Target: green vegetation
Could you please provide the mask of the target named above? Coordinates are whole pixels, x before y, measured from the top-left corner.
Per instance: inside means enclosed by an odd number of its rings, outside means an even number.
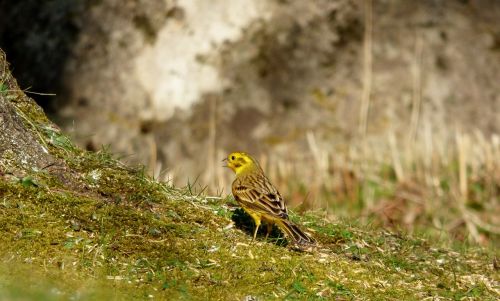
[[[277,243],[259,241],[251,243],[251,235],[239,229],[245,229],[245,220],[232,222],[232,200],[192,195],[188,189],[178,189],[148,178],[141,170],[124,167],[104,151],[94,153],[84,152],[66,143],[54,147],[66,160],[79,186],[69,187],[50,174],[42,171],[20,179],[4,176],[0,182],[0,252],[3,256],[0,277],[0,297],[11,299],[107,299],[165,298],[178,299],[242,299],[249,294],[264,299],[364,299],[386,300],[394,299],[419,300],[433,295],[458,300],[468,296],[480,300],[495,300],[498,296],[498,275],[493,266],[494,255],[479,249],[470,248],[457,252],[441,248],[423,239],[350,225],[346,222],[332,224],[321,218],[319,213],[311,213],[301,218],[292,217],[314,230],[322,246],[314,253],[302,253],[291,250]]]
[[[444,247],[437,242],[358,225],[346,220],[333,223],[326,218],[324,212],[310,212],[302,216],[292,215],[292,219],[312,229],[321,246],[313,252],[307,253],[290,250],[276,232],[268,243],[260,235],[258,241],[251,242],[251,224],[230,198],[210,197],[195,192],[192,186],[177,188],[146,176],[143,169],[123,166],[108,151],[86,152],[76,147],[50,123],[39,109],[2,74],[0,84],[8,86],[0,96],[0,102],[7,101],[14,107],[24,126],[50,155],[51,164],[41,167],[13,162],[6,151],[0,160],[0,299],[17,300],[125,300],[150,299],[187,300],[242,300],[247,296],[254,296],[262,300],[276,299],[297,300],[418,300],[435,297],[457,300],[465,299],[496,300],[500,297],[496,254],[480,248],[463,246],[453,251]],[[39,163],[49,159],[41,156]]]

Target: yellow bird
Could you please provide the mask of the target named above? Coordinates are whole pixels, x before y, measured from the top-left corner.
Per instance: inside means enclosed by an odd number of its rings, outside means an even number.
[[[236,178],[232,184],[232,192],[236,200],[243,209],[252,217],[255,222],[255,228],[253,238],[254,241],[262,221],[267,222],[267,231],[266,240],[271,230],[273,224],[276,224],[294,244],[303,245],[315,245],[316,241],[308,234],[302,230],[288,218],[288,211],[284,201],[280,193],[271,183],[264,173],[258,162],[251,156],[243,152],[234,152],[230,154],[222,161],[227,161],[227,167],[231,168],[236,174]]]

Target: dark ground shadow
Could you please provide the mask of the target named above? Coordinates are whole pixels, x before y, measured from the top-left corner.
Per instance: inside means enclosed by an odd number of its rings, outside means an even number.
[[[255,224],[252,218],[242,209],[238,207],[234,212],[231,218],[237,228],[241,229],[251,237],[252,237],[255,229]],[[275,244],[281,246],[287,246],[288,243],[282,232],[274,225],[272,231],[269,236],[267,242]],[[267,230],[266,224],[262,223],[259,229],[256,240],[264,241]]]

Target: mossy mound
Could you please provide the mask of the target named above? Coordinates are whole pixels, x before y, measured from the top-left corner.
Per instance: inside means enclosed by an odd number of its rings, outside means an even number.
[[[316,213],[291,218],[313,230],[322,246],[310,253],[298,252],[283,246],[281,239],[252,242],[243,218],[234,223],[231,218],[234,207],[230,198],[210,197],[194,194],[191,188],[176,188],[164,183],[159,183],[145,175],[142,169],[123,166],[104,150],[95,153],[83,151],[75,146],[40,114],[37,106],[19,90],[6,70],[2,69],[0,102],[11,107],[15,116],[23,116],[17,124],[47,152],[43,159],[12,164],[16,160],[4,156],[0,158],[0,250],[2,263],[0,267],[0,299],[74,300],[125,299],[250,300],[251,296],[259,299],[418,300],[435,297],[454,299],[496,300],[500,297],[494,253],[478,249],[451,251],[423,239],[353,226],[346,223],[332,224]],[[36,146],[25,149],[12,149],[11,154],[30,153]]]
[[[436,247],[427,241],[386,232],[368,231],[342,224],[329,224],[313,214],[299,220],[314,230],[322,245],[317,251],[310,253],[297,252],[272,242],[251,242],[251,236],[235,227],[230,218],[231,213],[224,199],[211,199],[191,196],[187,193],[150,180],[139,172],[124,169],[117,164],[114,168],[92,168],[91,173],[100,177],[87,176],[96,190],[86,193],[70,191],[61,187],[7,180],[1,180],[0,230],[2,234],[0,249],[5,263],[0,278],[5,285],[0,292],[24,296],[27,292],[55,299],[63,298],[91,299],[98,298],[134,299],[151,296],[155,298],[186,299],[242,300],[246,296],[256,296],[262,299],[373,299],[386,300],[390,299],[419,300],[426,297],[437,296],[460,300],[464,297],[495,300],[498,296],[498,275],[493,266],[493,256],[479,250],[468,250],[461,253]],[[99,154],[86,154],[92,158]]]

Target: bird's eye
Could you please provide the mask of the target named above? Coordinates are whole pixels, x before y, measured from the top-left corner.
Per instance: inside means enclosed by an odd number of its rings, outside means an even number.
[[[235,156],[231,156],[231,160],[235,160]]]

